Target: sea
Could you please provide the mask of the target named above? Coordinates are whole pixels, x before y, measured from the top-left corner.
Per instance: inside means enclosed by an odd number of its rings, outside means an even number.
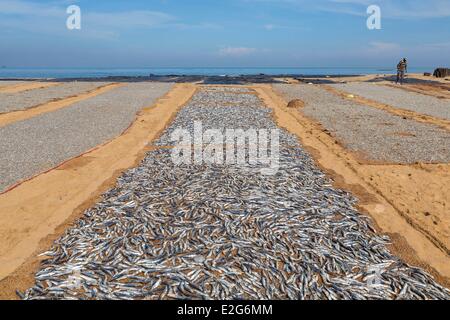
[[[396,68],[368,68],[370,67],[348,68],[344,67],[340,68],[333,67],[328,68],[318,67],[266,68],[113,68],[14,68],[0,67],[0,79],[20,79],[53,78],[63,79],[72,78],[85,78],[118,77],[139,77],[152,75],[159,76],[169,76],[173,75],[182,76],[235,76],[246,75],[285,75],[308,76],[337,76],[352,75],[375,74],[391,74],[396,72]],[[419,68],[411,68],[409,72],[414,73],[433,72],[433,67],[421,67]]]

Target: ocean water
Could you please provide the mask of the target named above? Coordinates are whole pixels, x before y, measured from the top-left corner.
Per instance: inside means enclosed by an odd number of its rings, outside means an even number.
[[[370,74],[386,74],[395,73],[395,68],[297,68],[155,68],[121,69],[87,68],[86,69],[76,68],[53,68],[49,69],[37,68],[3,68],[0,68],[0,78],[90,78],[116,76],[149,76],[150,74],[162,76],[167,75],[188,75],[211,76],[223,76],[256,75],[262,74],[271,75],[353,75]],[[424,68],[411,68],[409,71],[413,73],[433,72],[433,68]]]

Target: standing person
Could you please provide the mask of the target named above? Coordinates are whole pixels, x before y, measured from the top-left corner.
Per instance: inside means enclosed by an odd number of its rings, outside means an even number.
[[[403,58],[399,63],[397,66],[397,79],[396,81],[397,85],[400,81],[400,84],[403,84],[404,80],[405,74],[407,71],[407,59],[405,58]]]

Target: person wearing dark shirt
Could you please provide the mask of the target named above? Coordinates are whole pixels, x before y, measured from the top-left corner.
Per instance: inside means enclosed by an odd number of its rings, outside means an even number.
[[[398,83],[403,84],[404,82],[405,75],[407,71],[407,59],[405,58],[401,60],[397,66],[397,78],[396,83]]]

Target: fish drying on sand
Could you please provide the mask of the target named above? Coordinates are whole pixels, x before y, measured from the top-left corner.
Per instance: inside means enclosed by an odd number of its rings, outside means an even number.
[[[159,148],[149,152],[139,166],[122,174],[115,187],[104,193],[102,200],[86,211],[82,217],[57,240],[49,251],[44,253],[45,259],[35,277],[36,285],[19,295],[25,299],[333,299],[450,299],[450,292],[437,283],[423,270],[409,266],[388,250],[389,238],[376,232],[370,220],[355,208],[356,199],[350,194],[333,187],[331,181],[315,164],[312,158],[290,133],[280,129],[279,169],[275,175],[261,175],[262,164],[233,165],[229,164],[173,164],[170,148]],[[193,133],[195,121],[201,121],[205,129],[277,129],[270,112],[250,89],[216,88],[204,87],[198,91],[156,143],[156,147],[172,145],[171,134],[180,127]]]

